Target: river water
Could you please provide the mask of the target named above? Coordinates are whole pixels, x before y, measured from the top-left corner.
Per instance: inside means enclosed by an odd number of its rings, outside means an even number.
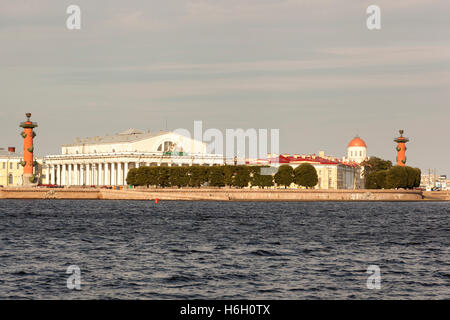
[[[0,200],[0,298],[5,299],[450,299],[450,203],[440,202],[201,202],[161,201],[157,204],[146,201]],[[65,272],[70,265],[80,269],[80,291],[67,288],[67,279],[74,276]],[[369,265],[379,268],[380,289],[368,289]]]

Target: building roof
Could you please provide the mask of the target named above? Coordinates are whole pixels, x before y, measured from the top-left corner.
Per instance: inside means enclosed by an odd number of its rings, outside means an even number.
[[[258,159],[261,161],[270,163],[291,164],[298,164],[305,163],[331,165],[343,165],[351,167],[355,167],[360,166],[356,163],[352,162],[343,162],[336,158],[328,157],[322,157],[314,155],[293,156],[289,155],[281,155],[267,159]]]
[[[367,148],[367,146],[365,142],[359,137],[357,136],[351,140],[348,145],[348,147],[363,147]]]
[[[6,157],[13,158],[22,157],[22,155],[21,153],[13,152],[8,152],[10,151],[3,149],[5,148],[0,148],[0,157]]]
[[[87,145],[106,144],[121,143],[134,142],[166,134],[171,132],[164,131],[149,133],[151,132],[145,132],[135,129],[128,129],[127,131],[113,135],[99,136],[87,138],[76,138],[74,143],[62,145],[65,147],[72,146]]]

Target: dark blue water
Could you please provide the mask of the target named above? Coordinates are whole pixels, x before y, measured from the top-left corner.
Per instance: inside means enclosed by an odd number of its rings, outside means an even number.
[[[450,299],[450,203],[421,202],[415,203],[372,203],[326,202],[290,203],[274,202],[174,202],[112,201],[12,200],[0,200],[0,298],[67,299],[109,298],[134,299],[361,299],[369,298],[383,299]],[[81,291],[68,290],[66,268],[71,265],[78,265],[81,271]],[[368,276],[366,272],[369,265],[379,265],[381,274],[381,289],[368,289],[366,283]]]

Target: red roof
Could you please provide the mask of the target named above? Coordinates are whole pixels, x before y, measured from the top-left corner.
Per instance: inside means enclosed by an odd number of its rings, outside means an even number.
[[[301,157],[287,156],[280,155],[280,156],[274,158],[264,159],[258,159],[258,162],[276,163],[286,164],[290,163],[291,164],[298,164],[306,162],[309,163],[335,165],[341,164],[346,166],[355,167],[360,166],[356,163],[352,162],[343,162],[337,159],[328,159],[313,155],[308,155],[304,157],[306,158]]]
[[[357,137],[356,137],[350,141],[348,145],[348,147],[363,147],[367,148],[366,144],[365,143],[361,138]]]

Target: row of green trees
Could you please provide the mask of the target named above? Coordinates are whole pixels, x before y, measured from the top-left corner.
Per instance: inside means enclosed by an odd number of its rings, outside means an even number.
[[[205,185],[216,187],[222,187],[226,186],[242,188],[250,185],[263,188],[272,186],[276,183],[278,185],[287,187],[293,182],[299,185],[307,187],[312,187],[316,185],[318,181],[317,173],[314,167],[309,164],[302,164],[294,170],[288,165],[281,165],[275,175],[261,173],[261,169],[267,167],[238,165],[236,166],[217,166],[207,167],[203,166],[175,167],[142,167],[130,169],[127,176],[127,184],[135,186],[179,187],[199,187]]]
[[[421,169],[407,166],[393,166],[391,161],[374,157],[363,162],[365,179],[367,189],[393,189],[398,188],[411,189],[420,186],[421,178]]]
[[[274,177],[275,182],[279,185],[287,187],[292,183],[309,188],[314,187],[318,182],[318,177],[316,169],[312,165],[307,163],[303,163],[294,169],[289,165],[281,165],[278,170]]]

